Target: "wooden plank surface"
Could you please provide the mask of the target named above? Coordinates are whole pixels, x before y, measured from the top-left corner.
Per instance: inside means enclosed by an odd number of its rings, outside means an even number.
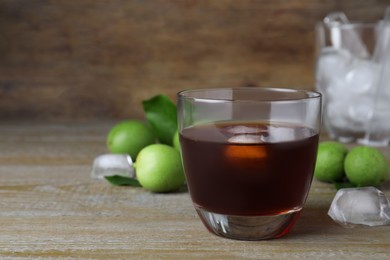
[[[103,181],[97,181],[90,178],[91,164],[94,157],[105,152],[105,135],[114,122],[106,122],[54,124],[42,123],[0,123],[0,258],[5,259],[10,258],[21,259],[28,258],[51,259],[55,258],[112,259],[268,259],[328,258],[333,259],[387,259],[390,255],[390,226],[370,228],[366,227],[344,228],[334,223],[326,214],[335,192],[332,186],[324,183],[314,182],[306,205],[300,218],[290,234],[280,239],[256,242],[235,241],[218,237],[209,233],[203,226],[194,210],[188,193],[152,194],[140,188],[114,187]],[[382,149],[390,160],[389,147]],[[388,186],[382,188],[390,197],[390,190]]]
[[[380,19],[389,4],[388,0],[220,0],[157,0],[153,1],[125,0],[0,0],[0,119],[21,118],[69,119],[82,118],[86,119],[137,117],[143,116],[140,101],[158,93],[165,93],[172,97],[180,90],[191,88],[248,86],[249,85],[314,89],[314,25],[331,11],[344,11],[353,20],[372,21]]]

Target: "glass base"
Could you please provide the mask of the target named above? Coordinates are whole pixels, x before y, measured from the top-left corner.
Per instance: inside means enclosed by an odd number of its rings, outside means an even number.
[[[300,214],[301,209],[294,210],[283,214],[260,216],[245,216],[229,215],[214,213],[196,205],[195,208],[202,221],[209,231],[217,235],[231,239],[244,240],[263,240],[277,238],[281,237],[289,232],[293,225],[294,225]]]

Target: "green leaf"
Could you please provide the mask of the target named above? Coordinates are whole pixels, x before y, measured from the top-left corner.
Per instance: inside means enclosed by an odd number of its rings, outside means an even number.
[[[334,185],[335,183],[335,188],[338,190],[344,188],[353,188],[357,187],[357,185],[348,181],[344,181],[346,182],[335,182]]]
[[[173,137],[177,129],[177,110],[176,106],[167,96],[163,95],[158,95],[142,102],[146,117],[148,121],[154,130],[157,137],[160,142],[165,144],[172,145]]]
[[[116,186],[128,186],[141,187],[141,185],[138,180],[132,178],[116,175],[112,176],[104,176],[104,178],[112,184]]]

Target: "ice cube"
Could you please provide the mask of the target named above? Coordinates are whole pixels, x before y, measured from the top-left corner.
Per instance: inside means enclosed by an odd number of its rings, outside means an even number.
[[[348,110],[351,103],[350,99],[340,100],[336,99],[336,100],[329,101],[326,107],[325,112],[326,120],[334,127],[336,127],[342,129],[348,129],[350,125],[349,117],[348,116]]]
[[[130,156],[126,154],[105,154],[97,157],[94,159],[91,175],[91,177],[97,179],[102,179],[106,176],[120,175],[121,176],[134,178],[135,173],[132,160]]]
[[[317,65],[316,78],[320,86],[320,91],[325,91],[325,88],[330,84],[340,79],[340,78],[344,78],[349,66],[353,60],[351,54],[346,50],[342,49],[338,49],[331,47],[327,47],[322,49],[317,61]]]
[[[342,48],[349,50],[352,55],[358,58],[369,58],[370,54],[366,47],[358,30],[352,26],[347,29],[348,30],[344,30],[341,34],[341,44]]]
[[[332,84],[329,85],[325,92],[326,96],[331,100],[336,100],[338,101],[342,100],[346,100],[350,98],[351,94],[345,86],[344,81],[343,83],[343,78],[340,78],[340,79],[333,81]]]
[[[282,127],[274,126],[270,126],[268,132],[269,130],[269,135],[266,139],[270,142],[280,142],[291,141],[296,140],[298,136],[296,136],[297,133],[295,129],[294,128]]]
[[[335,196],[328,212],[328,215],[336,222],[347,227],[352,227],[356,225],[365,225],[369,226],[390,225],[390,207],[388,199],[383,192],[373,187],[364,187],[360,188],[348,188],[340,189]]]
[[[263,143],[264,141],[263,137],[262,135],[246,134],[238,134],[240,135],[236,135],[229,138],[228,141],[230,143],[235,143],[250,144]]]
[[[330,37],[332,44],[335,48],[343,48],[349,50],[354,56],[362,58],[369,58],[369,53],[367,48],[362,40],[358,30],[356,30],[354,26],[350,26],[350,23],[346,15],[342,12],[334,12],[329,14],[324,18],[324,22],[330,30]]]
[[[243,165],[256,159],[257,165],[260,161],[259,160],[267,157],[267,151],[265,146],[257,145],[250,145],[255,144],[264,143],[262,135],[237,135],[228,139],[231,145],[226,146],[226,155],[229,161],[234,165]]]
[[[224,128],[228,133],[233,134],[258,134],[263,132],[266,130],[264,126],[255,127],[255,126],[236,125],[232,126],[229,126]]]
[[[367,96],[363,96],[361,97],[357,97],[354,101],[349,107],[348,110],[348,114],[351,120],[356,123],[361,124],[365,124],[369,122],[372,118],[374,114],[374,101],[373,97]]]
[[[371,90],[373,90],[373,87],[377,85],[379,74],[379,66],[371,62],[362,60],[355,60],[354,64],[350,68],[346,73],[345,76],[343,85],[346,90],[352,93],[357,93],[359,94],[366,93]]]

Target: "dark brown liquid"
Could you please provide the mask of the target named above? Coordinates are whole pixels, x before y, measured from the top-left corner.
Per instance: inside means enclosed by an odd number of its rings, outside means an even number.
[[[300,209],[303,205],[311,184],[315,163],[318,140],[318,136],[312,129],[296,126],[261,123],[257,122],[236,123],[232,122],[200,125],[184,129],[180,136],[185,171],[188,185],[193,202],[197,205],[215,213],[234,215],[263,215],[278,214],[296,209]]]

